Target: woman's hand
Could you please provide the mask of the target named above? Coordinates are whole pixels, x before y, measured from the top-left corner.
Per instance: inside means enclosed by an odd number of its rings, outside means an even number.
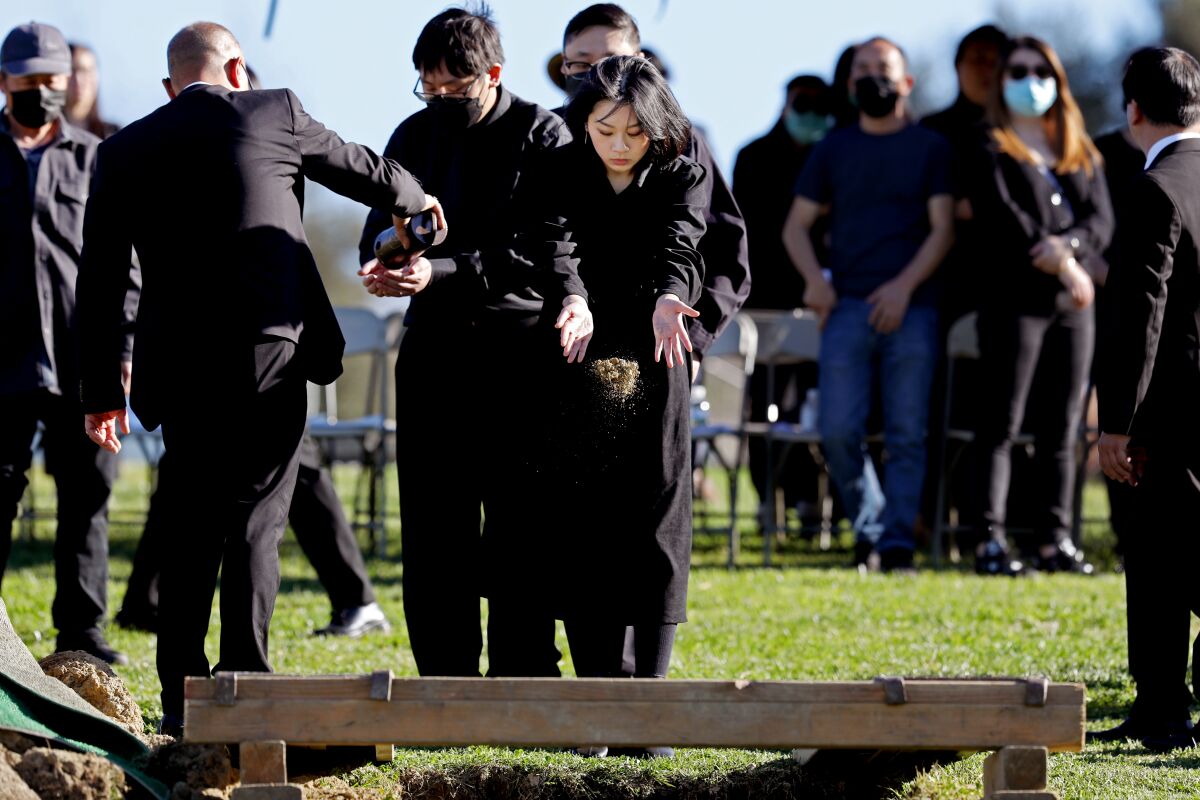
[[[1060,278],[1065,287],[1069,290],[1074,304],[1077,309],[1083,309],[1087,307],[1093,302],[1095,295],[1095,289],[1093,281],[1084,268],[1072,257],[1068,266],[1060,274]]]
[[[1063,236],[1051,235],[1045,237],[1030,249],[1029,254],[1036,268],[1049,274],[1062,274],[1068,267],[1068,263],[1074,259],[1074,250]]]
[[[665,351],[667,367],[671,368],[677,363],[684,364],[683,350],[693,351],[682,316],[699,317],[699,312],[684,303],[675,294],[664,294],[658,298],[652,317],[652,324],[656,340],[655,355],[655,363],[659,362]]]
[[[577,295],[570,295],[563,299],[563,307],[554,327],[560,330],[560,344],[563,348],[563,354],[569,363],[582,363],[594,329],[593,317],[584,298]]]

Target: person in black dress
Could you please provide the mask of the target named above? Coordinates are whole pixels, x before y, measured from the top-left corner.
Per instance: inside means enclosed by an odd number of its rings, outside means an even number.
[[[983,507],[978,524],[982,541],[976,553],[976,569],[983,574],[1014,574],[1024,566],[1008,556],[1005,526],[1013,441],[1027,412],[1027,400],[1036,375],[1043,407],[1032,417],[1038,493],[1032,500],[1033,545],[1032,566],[1042,570],[1092,571],[1070,539],[1076,467],[1074,443],[1083,412],[1094,343],[1093,276],[1112,237],[1113,215],[1100,155],[1086,133],[1081,113],[1071,95],[1061,63],[1048,44],[1029,36],[1015,39],[1001,60],[1002,80],[994,86],[990,100],[992,150],[970,199],[990,263],[978,323],[983,383],[977,441],[981,464],[978,487]]]
[[[644,57],[614,56],[597,63],[565,111],[575,142],[557,153],[542,197],[541,227],[533,236],[552,245],[537,262],[549,279],[546,309],[562,307],[555,321],[564,358],[557,358],[547,384],[553,408],[547,416],[549,450],[542,463],[552,524],[547,585],[551,606],[565,624],[576,673],[583,678],[621,676],[625,626],[636,627],[636,677],[666,677],[676,625],[684,621],[691,542],[689,407],[690,342],[685,322],[703,285],[703,263],[696,246],[704,232],[704,167],[681,156],[690,127],[660,73]]]

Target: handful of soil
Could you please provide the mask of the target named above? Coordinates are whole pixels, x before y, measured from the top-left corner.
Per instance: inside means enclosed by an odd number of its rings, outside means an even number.
[[[590,362],[588,369],[599,385],[601,394],[605,399],[623,402],[629,400],[637,390],[640,367],[636,361],[614,357]]]

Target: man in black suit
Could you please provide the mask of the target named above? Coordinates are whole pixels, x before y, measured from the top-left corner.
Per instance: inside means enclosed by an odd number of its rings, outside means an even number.
[[[1100,464],[1108,477],[1137,487],[1141,534],[1125,542],[1130,671],[1139,691],[1128,720],[1099,739],[1140,738],[1149,749],[1164,750],[1196,744],[1188,710],[1200,687],[1200,673],[1194,673],[1192,693],[1184,685],[1191,613],[1200,613],[1200,593],[1193,573],[1200,556],[1200,540],[1196,528],[1200,513],[1200,307],[1200,195],[1194,190],[1200,181],[1200,64],[1189,54],[1176,48],[1146,48],[1132,55],[1122,81],[1131,136],[1147,157],[1145,175],[1132,187],[1131,221],[1119,257],[1108,278],[1116,303],[1116,319],[1102,373],[1105,388],[1099,449]],[[1200,655],[1199,639],[1193,654]]]
[[[121,313],[131,246],[140,258],[143,286],[137,321],[131,404],[149,429],[160,425],[176,470],[165,487],[177,552],[163,566],[158,657],[165,733],[181,732],[184,677],[210,674],[204,644],[217,576],[221,570],[221,652],[217,670],[268,671],[268,631],[279,580],[278,548],[297,475],[298,454],[306,418],[306,380],[327,384],[340,373],[344,342],[304,234],[301,218],[305,177],[372,207],[391,209],[398,230],[407,216],[438,205],[403,168],[361,146],[347,143],[307,115],[291,90],[250,91],[240,44],[227,29],[212,23],[196,23],[182,29],[169,43],[167,91],[172,101],[101,144],[96,179],[86,216],[77,308],[81,333],[81,388],[87,434],[106,450],[119,451],[117,428],[128,430],[120,377]]]

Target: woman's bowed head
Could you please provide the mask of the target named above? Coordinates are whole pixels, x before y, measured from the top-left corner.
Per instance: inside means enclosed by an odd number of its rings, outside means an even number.
[[[566,110],[567,122],[573,133],[581,130],[603,165],[614,192],[620,194],[633,183],[639,165],[648,158],[653,162],[669,163],[680,156],[689,141],[690,125],[660,72],[645,58],[634,56],[612,56],[594,65]],[[658,296],[651,321],[655,337],[655,362],[665,356],[668,368],[684,363],[683,351],[693,349],[682,317],[696,317],[700,314],[672,293]],[[593,332],[593,321],[585,299],[577,294],[565,298],[556,326],[560,331],[560,344],[569,363],[582,361]]]

